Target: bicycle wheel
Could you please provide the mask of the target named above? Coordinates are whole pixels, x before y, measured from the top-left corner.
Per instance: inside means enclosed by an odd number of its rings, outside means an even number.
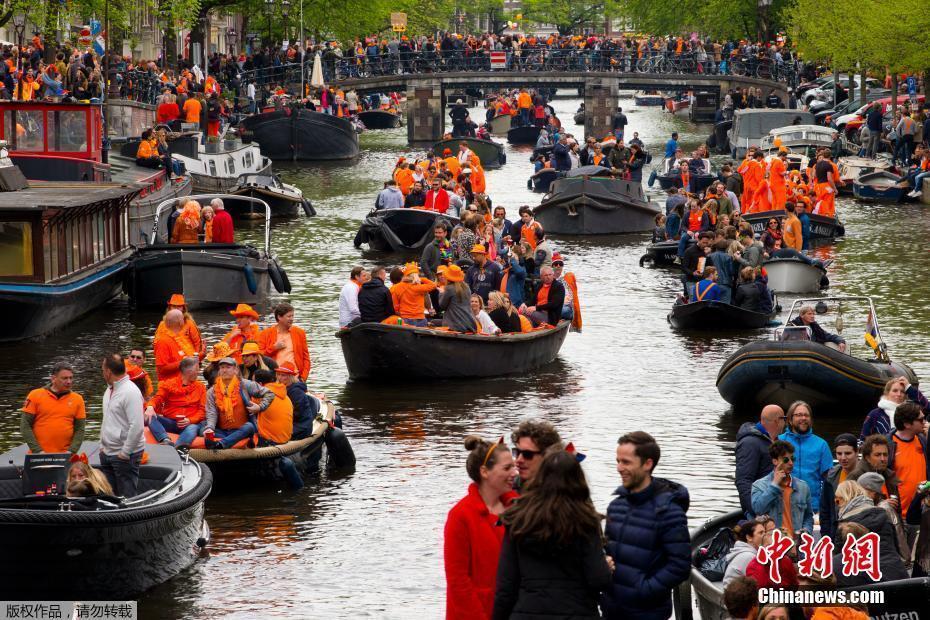
[[[660,57],[656,59],[657,71],[658,73],[667,74],[671,74],[675,67],[672,62],[668,59],[664,57]]]
[[[755,73],[757,78],[764,79],[768,79],[772,78],[772,66],[768,63],[761,63],[757,68]]]
[[[731,62],[730,67],[733,75],[742,76],[746,76],[746,65],[741,61],[735,60]]]
[[[650,69],[650,63],[649,59],[645,57],[642,57],[636,60],[635,67],[636,72],[641,73],[648,73]]]

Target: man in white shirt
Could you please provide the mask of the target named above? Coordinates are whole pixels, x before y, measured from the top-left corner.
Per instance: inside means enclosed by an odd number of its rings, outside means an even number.
[[[116,495],[127,497],[131,497],[137,494],[139,471],[145,444],[143,433],[144,422],[143,417],[144,399],[139,389],[128,377],[123,357],[119,354],[110,354],[103,360],[102,369],[103,377],[109,386],[103,397],[103,416],[100,432],[100,469],[112,486]]]
[[[368,272],[361,266],[354,266],[350,273],[350,281],[345,284],[340,292],[339,303],[339,324],[340,328],[345,328],[356,322],[360,321],[360,313],[358,303],[358,297],[359,289],[369,276]]]
[[[247,87],[247,92],[246,92],[249,103],[248,112],[253,115],[256,111],[256,93],[255,86],[254,82],[250,81]]]

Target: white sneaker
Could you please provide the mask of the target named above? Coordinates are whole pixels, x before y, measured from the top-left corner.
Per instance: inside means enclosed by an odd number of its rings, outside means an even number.
[[[915,198],[919,197],[922,195],[922,191],[918,190],[915,189],[907,194],[908,197]]]

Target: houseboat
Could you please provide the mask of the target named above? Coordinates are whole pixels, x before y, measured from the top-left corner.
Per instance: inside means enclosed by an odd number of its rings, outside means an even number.
[[[170,171],[143,167],[136,164],[134,154],[125,157],[117,152],[109,152],[105,162],[103,146],[104,125],[101,105],[75,102],[11,101],[0,101],[0,139],[7,141],[10,157],[34,187],[41,182],[90,182],[141,185],[130,205],[128,226],[129,244],[144,245],[153,225],[155,207],[165,199],[185,196],[191,194],[191,181],[188,175],[173,179]]]

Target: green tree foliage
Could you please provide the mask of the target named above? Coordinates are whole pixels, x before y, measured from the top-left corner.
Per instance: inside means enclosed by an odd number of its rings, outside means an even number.
[[[538,23],[553,24],[558,28],[560,34],[568,34],[578,31],[584,26],[590,24],[602,27],[608,14],[613,14],[616,7],[617,0],[586,1],[572,0],[524,0],[522,12],[524,18]]]
[[[735,39],[756,37],[760,26],[764,26],[770,36],[784,27],[786,17],[790,12],[795,0],[773,0],[772,5],[761,11],[757,0],[616,0],[618,16],[628,19],[636,30],[646,33],[667,34],[679,34],[693,31],[719,38]]]

